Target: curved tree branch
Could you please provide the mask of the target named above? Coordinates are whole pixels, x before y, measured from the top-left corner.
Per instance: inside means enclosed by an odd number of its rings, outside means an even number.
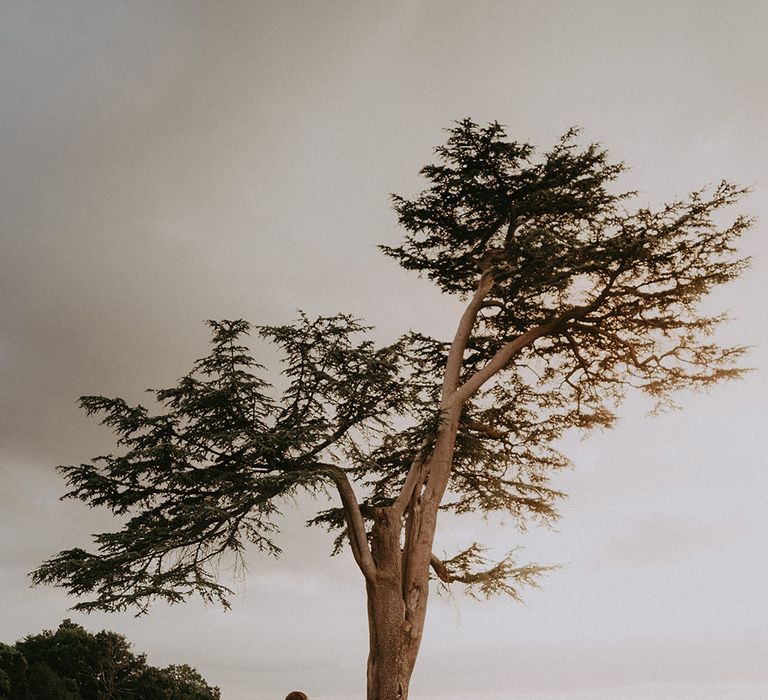
[[[464,353],[478,314],[483,305],[485,298],[494,285],[494,278],[491,270],[487,270],[480,276],[476,290],[469,304],[465,310],[461,318],[447,358],[442,390],[442,403],[444,407],[456,391],[458,387]]]
[[[598,309],[608,297],[615,282],[624,270],[623,266],[619,265],[610,275],[602,290],[590,303],[568,309],[547,322],[530,329],[513,340],[501,347],[486,365],[476,372],[461,386],[456,391],[458,402],[462,404],[483,386],[482,385],[507,366],[518,353],[538,339],[555,331],[568,321],[581,318]]]
[[[341,499],[352,551],[354,558],[366,580],[372,580],[376,573],[376,567],[368,543],[363,519],[357,499],[345,471],[338,466],[327,464],[319,464],[319,471],[325,473],[334,481]]]

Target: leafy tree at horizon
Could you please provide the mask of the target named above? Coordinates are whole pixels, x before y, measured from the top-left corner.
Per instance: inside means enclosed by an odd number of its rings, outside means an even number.
[[[35,582],[61,585],[84,599],[74,606],[81,610],[145,610],[153,598],[178,603],[192,593],[227,605],[228,588],[218,580],[217,565],[223,555],[241,557],[247,540],[271,555],[280,553],[274,538],[280,503],[300,492],[335,492],[339,505],[317,512],[309,522],[337,532],[336,550],[347,544],[367,586],[369,634],[368,700],[405,700],[422,637],[431,576],[446,584],[461,583],[478,596],[505,593],[518,598],[520,586],[534,582],[542,567],[517,564],[511,554],[496,563],[487,561],[478,542],[443,560],[433,553],[438,513],[507,512],[523,527],[530,519],[553,520],[560,495],[549,483],[550,474],[569,462],[553,445],[568,431],[612,426],[616,409],[629,390],[643,391],[663,407],[675,390],[706,387],[741,374],[737,362],[745,350],[719,346],[711,336],[724,317],[702,315],[698,303],[715,287],[739,276],[747,261],[736,257],[734,242],[752,222],[742,215],[721,226],[716,214],[738,201],[746,190],[726,182],[657,208],[628,209],[633,195],[611,189],[624,169],[598,145],[579,146],[574,129],[542,155],[528,144],[510,141],[498,122],[482,127],[467,119],[448,130],[447,142],[436,150],[438,162],[421,170],[429,186],[413,199],[394,196],[395,209],[406,234],[401,246],[380,246],[383,252],[466,304],[452,339],[435,339],[412,331],[386,347],[375,348],[362,321],[343,314],[310,319],[303,315],[291,325],[251,327],[246,321],[210,321],[213,348],[173,387],[153,391],[160,412],[102,396],[81,397],[81,405],[115,431],[120,452],[100,456],[88,463],[61,467],[70,487],[68,495],[127,518],[119,531],[96,535],[96,552],[70,548],[43,564],[33,575]],[[280,349],[288,388],[277,394],[242,339],[251,330]]]
[[[171,665],[162,669],[148,665],[144,654],[134,654],[129,643],[123,635],[104,630],[95,634],[89,632],[79,625],[66,618],[55,631],[46,630],[36,635],[29,635],[11,646],[0,643],[0,699],[17,700],[220,700],[219,689],[208,685],[196,670],[187,665]]]

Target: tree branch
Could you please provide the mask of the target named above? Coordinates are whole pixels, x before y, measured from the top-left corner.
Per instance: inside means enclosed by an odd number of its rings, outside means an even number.
[[[456,390],[458,400],[461,405],[477,391],[487,381],[509,364],[513,357],[540,337],[547,335],[568,321],[574,319],[579,319],[597,309],[607,298],[615,282],[624,270],[621,265],[611,273],[604,287],[596,297],[588,304],[571,308],[545,323],[535,327],[527,331],[500,348],[489,362],[468,379],[465,383]]]
[[[413,494],[419,486],[423,483],[424,475],[424,466],[426,462],[426,453],[430,443],[430,437],[425,437],[417,453],[412,462],[401,490],[392,506],[395,513],[400,517],[404,514],[407,507],[411,500]]]
[[[450,401],[457,389],[467,343],[471,335],[477,315],[483,306],[486,296],[494,286],[494,279],[491,270],[486,270],[480,277],[474,294],[469,304],[462,315],[447,357],[442,389],[441,404],[444,409]],[[412,497],[419,485],[423,483],[424,477],[423,468],[426,462],[425,455],[429,442],[428,438],[423,441],[421,447],[410,467],[404,485],[393,506],[396,513],[402,517],[411,501]]]
[[[496,594],[506,594],[517,600],[522,600],[516,584],[538,587],[537,579],[540,575],[558,567],[530,564],[515,568],[511,552],[502,560],[483,570],[471,570],[471,563],[490,564],[482,555],[482,549],[476,543],[450,560],[443,561],[431,553],[430,565],[440,581],[447,585],[453,583],[461,583],[467,586],[467,592],[474,597],[483,597],[488,598]]]
[[[507,431],[497,429],[490,425],[467,418],[462,418],[461,425],[474,432],[480,433],[486,437],[498,440],[503,440],[507,437],[508,433]]]
[[[376,567],[369,547],[363,519],[356,497],[345,471],[338,466],[327,464],[319,464],[320,470],[328,475],[334,482],[340,495],[354,558],[366,580],[372,580],[376,573]]]
[[[432,554],[430,560],[430,565],[439,579],[445,583],[449,583],[457,581],[446,566],[443,561],[439,559],[436,555]]]
[[[472,331],[478,313],[482,307],[486,296],[494,286],[492,271],[488,270],[480,276],[476,290],[460,321],[447,358],[442,390],[442,405],[446,404],[457,390],[466,346]]]
[[[461,386],[456,390],[459,403],[463,403],[475,393],[482,385],[505,367],[519,352],[539,338],[551,332],[567,319],[567,314],[563,314],[550,321],[531,329],[501,347],[488,363],[474,374]]]

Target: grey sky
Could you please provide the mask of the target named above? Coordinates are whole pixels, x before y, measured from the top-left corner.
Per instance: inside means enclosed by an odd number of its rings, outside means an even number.
[[[0,549],[0,641],[10,642],[70,617],[90,628],[122,631],[157,664],[188,661],[224,691],[225,700],[267,700],[298,686],[325,700],[362,696],[366,639],[363,585],[347,557],[327,558],[328,537],[302,528],[303,504],[288,505],[282,561],[253,558],[231,613],[193,603],[170,609],[157,605],[147,617],[73,615],[61,591],[29,588],[26,576],[42,559],[110,524],[107,515],[57,500],[64,487],[52,467],[109,450],[110,436],[76,409],[77,396],[96,392],[140,401],[143,388],[170,384],[207,348],[203,319],[244,317],[257,322],[288,322],[300,307],[310,314],[346,311],[367,318],[383,341],[411,328],[446,337],[459,307],[376,252],[375,244],[399,240],[387,194],[417,192],[419,171],[453,119],[500,120],[515,138],[546,146],[573,124],[632,167],[623,184],[641,192],[640,202],[655,204],[727,177],[755,188],[742,208],[766,221],[768,182],[768,5],[764,2],[189,2],[70,2],[0,4]],[[629,401],[617,430],[566,444],[576,467],[557,482],[569,495],[557,533],[535,530],[526,535],[476,522],[446,520],[440,546],[484,538],[497,547],[524,544],[523,559],[562,564],[522,606],[502,600],[482,604],[460,597],[433,600],[411,696],[494,700],[517,697],[600,698],[767,698],[768,565],[766,343],[767,246],[759,224],[743,247],[756,258],[751,271],[712,300],[735,317],[721,338],[754,346],[747,380],[681,399],[684,411],[650,419],[642,401]]]

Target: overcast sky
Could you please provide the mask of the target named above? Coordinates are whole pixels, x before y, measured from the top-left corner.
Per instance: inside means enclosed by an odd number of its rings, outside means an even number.
[[[281,561],[253,557],[230,612],[198,604],[153,608],[148,616],[71,614],[63,591],[28,587],[27,572],[62,548],[87,544],[89,533],[110,527],[110,516],[58,498],[65,488],[54,465],[84,461],[111,446],[110,435],[76,409],[77,396],[96,393],[141,400],[143,388],[172,384],[206,348],[205,318],[246,318],[258,323],[290,322],[299,307],[311,314],[345,311],[368,319],[384,343],[410,328],[447,338],[459,308],[427,282],[408,275],[376,251],[376,243],[399,241],[388,193],[414,194],[421,188],[417,173],[454,119],[500,120],[514,138],[545,146],[576,124],[631,167],[622,184],[641,193],[638,203],[655,205],[726,177],[755,189],[740,209],[768,221],[768,2],[746,2],[479,2],[117,2],[7,0],[0,5],[0,637],[7,644],[70,617],[94,631],[107,627],[125,634],[155,665],[189,662],[222,689],[224,700],[271,700],[298,686],[318,700],[363,697],[367,635],[362,582],[348,554],[329,560],[329,537],[301,528],[312,504],[287,504]],[[639,399],[627,403],[617,430],[564,444],[576,467],[556,480],[569,494],[557,532],[534,530],[525,535],[476,520],[445,521],[438,548],[472,537],[502,549],[523,545],[522,559],[563,565],[520,605],[503,599],[482,604],[462,597],[433,598],[411,695],[414,700],[592,699],[768,698],[768,537],[767,304],[768,250],[761,223],[743,241],[753,269],[712,299],[712,309],[729,309],[734,319],[720,334],[721,341],[753,345],[748,378],[701,395],[681,395],[682,411],[651,419]]]

